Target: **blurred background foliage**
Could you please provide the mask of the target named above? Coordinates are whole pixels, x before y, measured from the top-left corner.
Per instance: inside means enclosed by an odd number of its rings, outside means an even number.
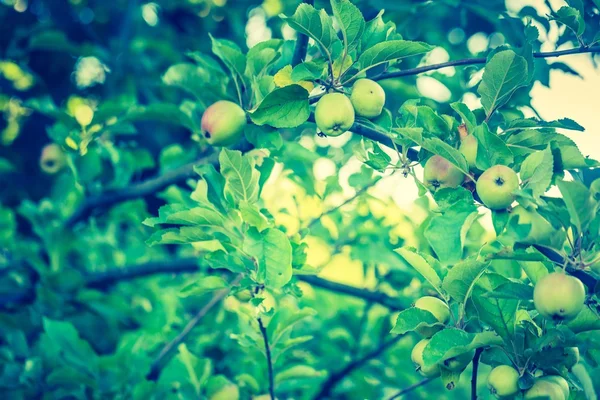
[[[182,296],[180,290],[194,281],[194,275],[155,275],[99,288],[84,285],[85,276],[146,262],[193,256],[192,247],[148,247],[145,242],[152,232],[140,223],[163,204],[182,202],[190,187],[184,183],[104,210],[95,210],[90,218],[65,230],[62,223],[75,212],[84,199],[171,171],[200,157],[207,147],[198,137],[201,112],[216,99],[230,97],[223,70],[211,53],[210,35],[231,40],[245,50],[271,37],[288,41],[283,48],[291,58],[296,33],[278,18],[279,14],[291,15],[300,2],[284,0],[112,0],[0,0],[0,296],[4,300],[0,318],[0,391],[5,399],[46,398],[107,398],[116,399],[235,398],[234,391],[217,398],[218,391],[234,383],[244,399],[267,391],[265,357],[255,344],[258,339],[249,292],[233,295],[196,329],[156,380],[146,377],[159,350],[211,296]],[[306,264],[331,280],[386,293],[405,307],[427,291],[392,249],[406,244],[431,253],[421,231],[432,211],[426,198],[402,209],[391,197],[365,193],[319,220],[312,220],[369,185],[386,186],[387,175],[372,185],[373,170],[360,165],[352,155],[353,141],[319,139],[313,130],[281,132],[287,140],[279,150],[278,163],[262,194],[264,206],[290,235],[311,225]],[[281,293],[267,293],[266,303],[274,305],[280,324],[268,327],[282,340],[276,361],[278,390],[287,398],[312,398],[329,373],[368,353],[390,339],[392,316],[386,307],[298,282]],[[402,37],[439,46],[425,60],[407,59],[403,68],[481,55],[505,43],[518,47],[525,43],[527,16],[542,33],[556,28],[538,7],[518,5],[518,1],[477,0],[397,1],[355,1],[368,21],[385,8],[384,18],[395,23]],[[346,377],[335,389],[335,398],[382,398],[420,379],[411,367],[409,353],[417,338],[408,336]],[[440,113],[451,113],[449,102],[473,100],[479,67],[464,67],[451,73],[437,72],[382,82],[388,96],[387,109],[396,110],[407,99],[419,98]],[[51,176],[39,167],[43,147],[55,142],[67,155],[65,168]],[[456,390],[449,392],[435,384],[411,393],[412,398],[466,399],[469,382],[464,377]],[[536,60],[536,80],[548,86],[550,69],[578,74],[562,61]],[[479,223],[469,230],[466,252],[478,250],[488,234]],[[520,89],[510,102],[527,105],[530,87]],[[575,36],[563,31],[555,45],[577,45]],[[587,26],[598,26],[599,12],[585,13]],[[35,294],[27,298],[18,298],[21,289],[36,287]],[[509,272],[512,263],[498,261],[497,267]],[[590,29],[582,36],[590,43],[596,32]],[[329,8],[328,2],[317,0],[316,8]],[[185,81],[192,67],[197,79]]]

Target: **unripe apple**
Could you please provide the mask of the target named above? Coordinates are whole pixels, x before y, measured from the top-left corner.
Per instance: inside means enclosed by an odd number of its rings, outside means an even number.
[[[567,400],[565,397],[561,387],[554,383],[545,380],[537,379],[534,384],[524,395],[524,399],[529,400]]]
[[[570,395],[570,388],[568,383],[562,376],[554,375],[549,375],[547,376],[543,376],[540,380],[548,381],[557,385],[560,387],[565,397],[565,399],[568,399]]]
[[[477,170],[476,165],[477,152],[478,146],[478,142],[475,136],[469,135],[462,139],[460,145],[459,150],[463,155],[467,161],[470,170]]]
[[[325,135],[335,137],[340,135],[349,130],[354,123],[355,117],[355,112],[351,102],[345,94],[337,93],[330,93],[325,95],[319,100],[315,109],[315,119],[317,126]]]
[[[518,217],[519,224],[524,225],[532,225],[526,238],[520,240],[524,243],[538,243],[543,242],[551,237],[554,231],[552,225],[538,213],[534,210],[529,210],[520,205],[515,207],[511,211],[511,216]]]
[[[538,280],[534,289],[534,304],[537,311],[546,318],[558,321],[567,321],[575,318],[579,312],[583,309],[585,300],[585,289],[581,281],[577,278],[562,273],[556,272],[547,275]]]
[[[435,155],[428,159],[424,167],[424,171],[423,180],[426,187],[430,190],[434,192],[439,189],[444,188],[454,188],[461,185],[465,176],[460,170],[446,159],[438,155]]]
[[[445,360],[443,362],[444,366],[451,371],[455,372],[459,372],[465,369],[467,365],[471,362],[474,356],[475,351],[473,350],[468,352],[467,352]]]
[[[385,102],[385,92],[381,86],[375,81],[368,79],[359,79],[353,85],[350,99],[356,113],[359,116],[372,119],[378,117],[382,112]]]
[[[247,123],[246,114],[244,110],[237,104],[230,101],[221,100],[216,102],[207,108],[202,116],[201,125],[202,132],[208,143],[214,146],[228,146],[237,142],[240,138]]]
[[[40,167],[42,171],[48,174],[55,174],[65,167],[67,161],[66,156],[61,147],[53,142],[43,147],[40,159]]]
[[[208,397],[209,400],[238,400],[240,397],[239,389],[237,385],[233,384],[229,384],[224,386],[215,392],[210,394]]]
[[[513,367],[506,365],[500,365],[493,369],[488,376],[487,384],[490,391],[497,399],[509,398],[517,394],[519,391],[518,381],[519,377],[519,372]]]
[[[476,190],[479,197],[485,205],[487,207],[494,210],[506,209],[514,200],[514,196],[513,192],[519,187],[519,179],[516,173],[509,167],[502,165],[495,165],[484,171],[477,181],[476,186]]]
[[[423,376],[428,377],[435,377],[439,376],[441,372],[439,365],[435,365],[427,367],[424,366],[423,355],[424,348],[426,347],[430,340],[428,339],[423,339],[415,345],[411,353],[411,358],[416,367],[418,372]]]
[[[565,367],[569,370],[579,362],[580,358],[580,353],[578,347],[567,347],[569,348],[564,348],[564,356],[563,363]]]
[[[431,296],[424,296],[415,301],[415,307],[429,312],[435,316],[435,317],[440,323],[445,324],[449,320],[450,314],[449,308],[446,303],[439,299],[435,297]]]
[[[596,179],[590,184],[590,193],[592,197],[593,198],[598,201],[600,201],[600,178]]]

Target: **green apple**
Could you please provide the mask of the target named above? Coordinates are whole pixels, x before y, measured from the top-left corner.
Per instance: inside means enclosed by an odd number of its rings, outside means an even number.
[[[569,370],[579,362],[580,358],[580,353],[578,347],[567,347],[569,348],[564,348],[564,357],[563,362],[566,368]]]
[[[565,399],[568,399],[570,395],[570,388],[568,383],[562,376],[554,375],[547,375],[549,376],[544,376],[539,380],[547,381],[555,384],[559,386],[563,392]]]
[[[538,280],[534,289],[534,304],[537,311],[546,318],[558,321],[566,321],[574,319],[584,307],[585,297],[585,289],[582,283],[579,279],[560,272],[555,272],[547,275]]]
[[[532,225],[526,238],[520,240],[524,243],[538,243],[543,242],[552,237],[554,230],[550,223],[538,213],[534,210],[529,210],[520,205],[515,207],[511,210],[511,216],[518,217],[518,221],[520,225]]]
[[[516,173],[509,167],[502,165],[496,165],[487,169],[478,179],[476,183],[476,191],[485,206],[494,210],[506,209],[514,200],[514,196],[513,192],[519,187],[519,179]]]
[[[323,96],[318,102],[315,109],[315,120],[317,126],[325,135],[335,137],[347,132],[353,124],[355,119],[355,112],[351,102],[345,94],[337,93],[330,93]]]
[[[426,347],[430,340],[428,339],[423,339],[416,344],[413,349],[411,353],[411,358],[417,370],[422,376],[429,377],[435,377],[439,376],[441,372],[439,365],[435,365],[426,367],[424,366],[423,355],[424,348]]]
[[[441,323],[444,324],[448,322],[450,315],[449,307],[446,303],[439,299],[435,297],[431,296],[423,296],[416,301],[414,307],[427,311],[434,315],[437,320]]]
[[[446,159],[438,155],[435,155],[428,159],[424,167],[423,181],[426,187],[430,190],[434,192],[439,189],[448,187],[453,188],[460,186],[464,179],[465,175],[455,166]]]
[[[469,135],[462,139],[460,145],[459,150],[463,155],[467,161],[468,165],[471,170],[477,170],[476,165],[476,161],[478,145],[478,142],[475,136]]]
[[[61,147],[54,143],[52,143],[45,146],[42,150],[40,158],[40,167],[42,171],[48,174],[55,174],[65,167],[67,162],[66,156]]]
[[[467,365],[471,362],[474,356],[475,351],[473,350],[442,361],[444,366],[451,371],[455,372],[459,372],[465,369]]]
[[[560,386],[552,382],[546,381],[547,380],[537,379],[534,384],[524,395],[524,399],[529,400],[566,400],[564,393]]]
[[[490,392],[498,399],[509,398],[515,395],[519,392],[518,380],[520,375],[516,369],[507,365],[500,365],[493,369],[488,376],[487,383]]]
[[[359,79],[353,85],[350,99],[356,113],[359,116],[371,119],[379,116],[383,109],[385,102],[385,92],[381,86],[375,81],[368,79]]]
[[[237,104],[230,101],[221,100],[216,102],[207,108],[202,116],[201,125],[202,132],[208,143],[214,146],[228,146],[237,142],[240,138],[247,123],[246,114],[244,110]]]

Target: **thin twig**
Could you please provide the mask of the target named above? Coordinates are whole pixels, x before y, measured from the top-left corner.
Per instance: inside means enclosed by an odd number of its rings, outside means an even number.
[[[480,357],[482,352],[483,352],[483,348],[477,348],[474,355],[473,360],[472,372],[471,385],[471,400],[477,400],[478,396],[477,395],[477,386],[478,370]]]
[[[331,208],[321,213],[318,217],[314,218],[307,224],[306,229],[310,229],[313,226],[325,216],[330,214],[336,211],[342,207],[350,203],[359,197],[380,180],[372,180],[369,184],[365,185],[354,194],[338,205]]]
[[[399,398],[404,395],[409,393],[422,386],[438,378],[434,378],[430,377],[422,380],[401,390],[389,398],[387,399],[390,400],[394,400]]]
[[[372,79],[377,81],[387,79],[399,77],[417,75],[425,72],[442,69],[448,67],[470,65],[485,64],[488,58],[484,57],[478,57],[476,58],[469,58],[450,61],[442,63],[425,66],[399,71],[395,71],[381,74],[370,79]],[[593,46],[591,47],[580,47],[572,49],[548,52],[533,52],[533,58],[544,58],[557,57],[574,54],[593,53],[600,53],[600,46]]]
[[[343,378],[370,361],[378,357],[388,349],[397,343],[404,335],[399,335],[385,342],[375,349],[361,357],[351,362],[342,369],[337,372],[332,373],[322,386],[321,390],[319,392],[314,398],[315,400],[326,399],[335,387]]]
[[[193,318],[189,321],[181,332],[172,340],[163,347],[156,359],[152,362],[150,371],[147,376],[147,379],[152,380],[157,380],[162,368],[170,359],[173,352],[179,344],[183,342],[187,336],[191,331],[210,310],[224,298],[228,295],[232,287],[238,284],[242,277],[240,274],[228,285],[228,287],[216,292],[207,304],[199,310]]]
[[[264,343],[267,362],[268,369],[269,387],[269,392],[271,400],[275,400],[275,392],[274,373],[270,347],[268,339],[268,335],[266,329],[263,324],[262,320],[259,316],[258,321],[259,327]]]

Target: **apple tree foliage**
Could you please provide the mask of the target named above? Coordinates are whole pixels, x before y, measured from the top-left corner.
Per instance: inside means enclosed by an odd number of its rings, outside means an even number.
[[[600,5],[597,1],[569,0],[535,8],[491,0],[418,2],[369,0],[293,1],[278,0],[84,1],[4,0],[0,5],[0,183],[0,392],[5,399],[288,399],[477,398],[492,397],[485,382],[493,367],[492,390],[530,396],[547,386],[565,399],[595,399],[600,390],[600,184],[597,163],[564,134],[590,135],[598,127],[582,127],[573,119],[542,120],[530,104],[533,85],[551,86],[551,71],[579,75],[564,59],[575,53],[592,60],[600,50]],[[315,125],[314,106],[330,91],[349,97],[354,83],[365,77],[377,82],[385,92],[385,109],[371,120],[357,115],[342,137],[326,137]],[[206,109],[221,99],[238,104],[248,116],[242,135],[228,147],[211,147],[200,125]],[[518,189],[502,194],[515,201],[507,208],[488,210],[477,191],[497,183],[477,181],[483,172],[500,164],[519,174]],[[421,168],[434,155],[465,176],[447,187],[425,185]],[[391,198],[399,181],[415,186],[420,197],[408,208]],[[438,91],[427,97],[417,89],[422,77]],[[556,290],[535,286],[552,272],[556,285]],[[476,54],[468,43],[485,41]],[[214,127],[228,117],[209,119]]]

